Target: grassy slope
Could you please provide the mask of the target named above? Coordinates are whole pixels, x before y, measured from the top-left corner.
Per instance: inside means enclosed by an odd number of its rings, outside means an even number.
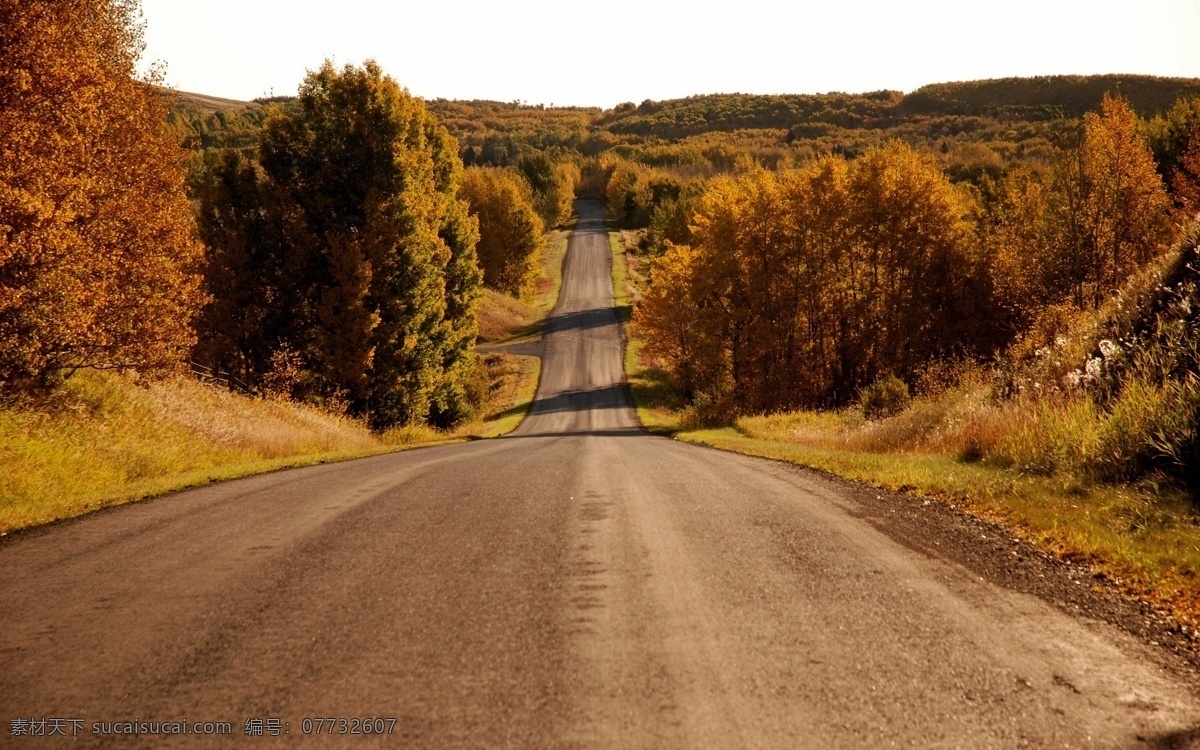
[[[641,341],[627,336],[625,369],[640,422],[653,432],[672,435],[681,440],[802,465],[877,486],[937,497],[1006,526],[1017,535],[1059,555],[1090,561],[1097,574],[1114,580],[1132,593],[1172,613],[1194,636],[1200,626],[1200,521],[1183,496],[1166,490],[1089,484],[1072,475],[1035,476],[980,463],[966,463],[951,456],[912,452],[878,452],[830,447],[830,443],[845,442],[845,420],[838,415],[805,413],[739,419],[735,426],[719,429],[691,429],[686,426],[685,412],[662,372],[640,360]],[[637,265],[626,254],[619,233],[610,233],[617,304],[627,309],[636,293]]]
[[[532,404],[540,376],[541,359],[534,356],[505,355],[500,358],[499,367],[492,366],[492,391],[488,413],[482,420],[462,427],[454,433],[455,438],[491,438],[507,434],[518,427]]]
[[[291,467],[338,461],[386,452],[504,434],[518,426],[532,400],[539,373],[538,358],[508,356],[493,370],[493,389],[485,418],[448,433],[424,428],[398,429],[378,436],[356,421],[296,403],[247,397],[185,378],[140,385],[118,375],[86,372],[74,376],[53,404],[34,409],[0,408],[0,534],[86,513],[95,509],[207,483]]]
[[[257,105],[253,102],[229,99],[190,92],[180,91],[172,91],[178,102],[185,104],[192,104],[196,106],[206,115],[221,111],[235,110]]]
[[[565,228],[549,232],[545,236],[545,251],[541,260],[542,270],[535,292],[531,299],[521,300],[496,290],[486,289],[478,317],[480,344],[491,345],[509,344],[529,340],[535,340],[540,334],[541,322],[556,304],[561,283],[562,265],[567,247],[569,235],[574,222]]]
[[[143,497],[214,481],[282,468],[367,455],[391,449],[359,424],[299,405],[248,398],[183,378],[141,387],[118,375],[84,372],[71,379],[54,404],[36,409],[4,408],[0,414],[0,532],[40,524]]]

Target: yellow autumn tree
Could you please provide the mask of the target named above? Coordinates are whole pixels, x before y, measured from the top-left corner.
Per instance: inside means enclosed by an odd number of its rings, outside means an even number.
[[[992,284],[996,322],[1011,336],[1025,328],[1045,305],[1057,301],[1060,294],[1054,283],[1061,259],[1047,225],[1048,188],[1041,176],[1033,170],[1025,167],[1013,170],[998,184],[995,197],[982,224],[982,247],[988,254],[988,266]]]
[[[650,285],[638,306],[634,318],[635,330],[646,339],[644,354],[652,360],[663,364],[676,387],[687,397],[694,398],[702,394],[717,395],[724,391],[728,364],[717,311],[701,295],[702,286],[695,252],[688,246],[668,245],[666,251],[653,262]]]
[[[556,227],[566,223],[572,215],[575,191],[580,179],[579,169],[572,162],[557,162],[544,152],[530,152],[517,161],[516,167],[531,187],[534,206],[546,227]]]
[[[690,247],[671,247],[652,264],[652,285],[635,313],[634,323],[648,339],[646,350],[684,391],[720,415],[843,402],[853,398],[858,389],[888,372],[909,375],[930,359],[969,347],[971,330],[963,325],[974,317],[978,282],[958,195],[931,161],[906,146],[893,144],[870,150],[852,164],[840,158],[823,158],[798,171],[776,174],[757,167],[736,178],[717,178],[710,183],[693,216]]]
[[[605,188],[605,195],[609,213],[622,226],[645,226],[649,220],[650,213],[654,206],[654,193],[652,187],[652,170],[636,163],[621,160],[612,171]]]
[[[181,150],[164,123],[168,102],[161,91],[134,73],[142,47],[137,3],[130,0],[0,0],[0,389],[8,393],[51,386],[57,379],[82,367],[158,369],[177,364],[194,340],[190,322],[202,301],[197,270],[202,256],[185,194]]]
[[[1186,216],[1193,217],[1200,213],[1200,127],[1191,134],[1191,135],[1178,167],[1174,169],[1171,175],[1171,186],[1181,210]]]
[[[794,323],[783,340],[783,371],[779,376],[798,403],[822,403],[847,393],[841,384],[855,378],[852,369],[871,334],[859,325],[869,301],[862,293],[859,282],[862,266],[853,245],[850,220],[849,164],[842,158],[824,157],[785,178],[784,190],[795,234],[786,272],[792,281],[790,307]]]
[[[1082,141],[1077,148],[1067,150],[1055,165],[1055,203],[1051,208],[1057,231],[1054,243],[1068,255],[1064,258],[1076,305],[1098,306],[1134,270],[1159,253],[1170,234],[1170,202],[1150,150],[1141,135],[1138,118],[1124,98],[1105,95],[1100,112],[1085,115]]]
[[[956,327],[972,318],[963,307],[972,297],[964,208],[959,197],[932,159],[901,143],[892,143],[870,150],[854,162],[848,187],[850,197],[849,218],[855,239],[855,250],[862,262],[860,292],[867,301],[864,322],[872,332],[871,348],[862,364],[861,376],[870,380],[890,369],[898,374],[910,372],[930,358],[955,353]]]
[[[469,212],[478,218],[480,237],[477,250],[484,285],[520,297],[532,293],[538,272],[538,264],[544,245],[544,225],[533,204],[534,196],[529,185],[519,172],[504,169],[473,167],[465,170],[457,194],[470,205]]]

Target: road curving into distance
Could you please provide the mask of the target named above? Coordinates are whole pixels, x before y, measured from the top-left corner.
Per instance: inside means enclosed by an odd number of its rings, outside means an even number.
[[[560,301],[546,328],[541,385],[526,422],[508,437],[280,472],[184,492],[9,537],[0,552],[0,746],[40,745],[11,736],[13,718],[83,719],[77,741],[128,745],[128,738],[92,734],[92,722],[157,721],[230,722],[235,739],[264,746],[308,740],[334,746],[571,748],[1185,747],[1200,738],[1200,703],[1188,676],[1125,631],[985,579],[929,544],[914,545],[863,510],[851,488],[792,466],[683,444],[641,432],[629,407],[609,272],[610,254],[600,211],[581,203],[582,218],[570,240]],[[140,737],[145,746],[228,745],[231,739],[194,734]],[[383,734],[331,735],[354,727],[315,719],[393,719]]]

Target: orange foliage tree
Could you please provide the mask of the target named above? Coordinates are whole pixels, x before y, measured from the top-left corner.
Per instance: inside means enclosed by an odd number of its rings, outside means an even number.
[[[532,189],[534,206],[546,226],[552,228],[565,224],[571,217],[576,188],[580,180],[580,171],[573,162],[557,162],[544,152],[531,152],[518,160],[516,167],[528,182]]]
[[[1189,215],[1194,216],[1200,213],[1200,128],[1197,128],[1192,134],[1178,166],[1171,174],[1171,186],[1182,211]]]
[[[1170,234],[1169,211],[1171,204],[1149,148],[1141,136],[1138,118],[1124,98],[1105,95],[1100,112],[1085,115],[1083,141],[1060,158],[1053,173],[1056,182],[1051,209],[1056,235],[1052,241],[1062,254],[1065,274],[1077,306],[1098,306],[1131,272],[1161,251]]]
[[[184,190],[182,154],[165,123],[168,101],[160,91],[134,74],[142,47],[136,2],[121,0],[0,0],[0,229],[0,388],[7,392],[44,388],[81,367],[159,369],[179,363],[194,339],[190,322],[202,300],[198,271],[202,257]]]
[[[981,223],[981,247],[987,255],[994,305],[993,314],[995,323],[1011,336],[1029,325],[1042,307],[1059,301],[1063,293],[1054,282],[1065,268],[1064,259],[1055,246],[1048,210],[1050,186],[1040,173],[1026,166],[1012,170],[996,187],[996,193]]]
[[[1170,201],[1135,116],[1124,99],[1105,97],[1100,114],[1093,113],[1084,118],[1083,136],[1076,145],[1055,152],[1048,171],[1025,167],[1013,170],[1000,183],[980,228],[989,257],[996,312],[1013,333],[1032,323],[1044,306],[1070,302],[1077,307],[1098,306],[1134,271],[1160,252],[1170,235]]]

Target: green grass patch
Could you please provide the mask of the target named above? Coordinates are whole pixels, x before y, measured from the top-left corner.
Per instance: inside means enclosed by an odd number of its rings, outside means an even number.
[[[614,302],[619,318],[623,325],[630,321],[634,297],[629,270],[624,249],[618,232],[609,231],[608,235],[609,243],[612,256],[611,269],[614,291]]]

